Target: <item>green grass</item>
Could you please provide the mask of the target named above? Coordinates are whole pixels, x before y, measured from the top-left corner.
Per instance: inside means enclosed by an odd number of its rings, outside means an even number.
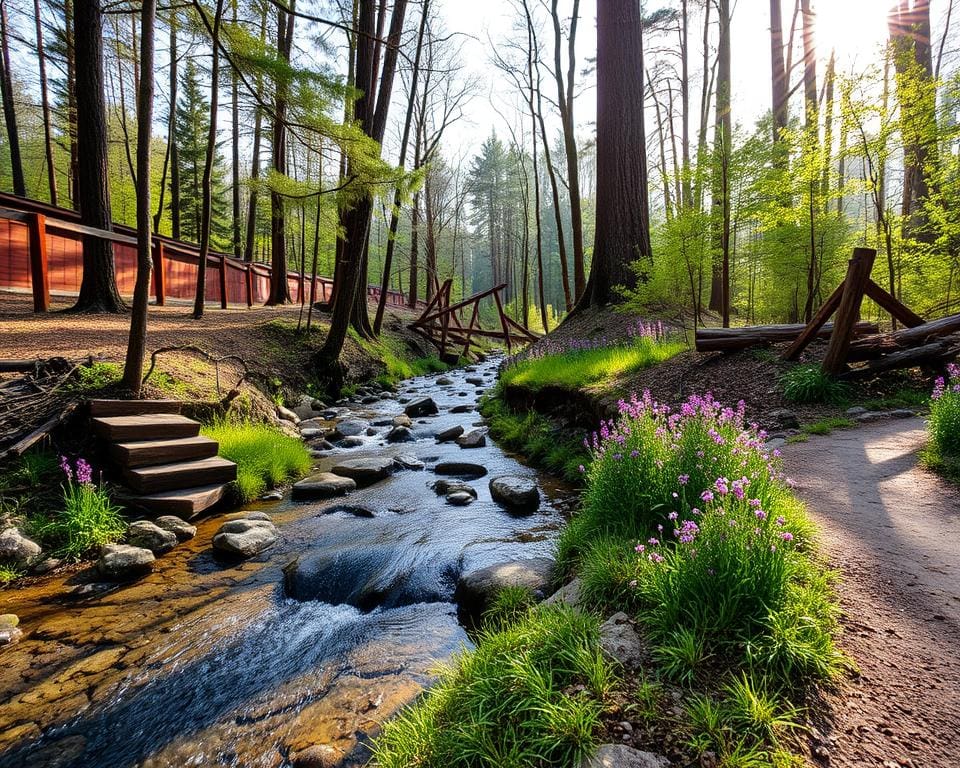
[[[122,377],[122,369],[120,365],[115,363],[96,362],[89,366],[80,366],[76,372],[76,381],[69,383],[68,388],[72,391],[83,393],[96,391],[119,383]]]
[[[351,338],[371,357],[380,362],[386,370],[375,379],[380,383],[387,386],[392,386],[403,380],[430,373],[447,371],[450,367],[435,356],[431,356],[412,359],[406,352],[406,347],[402,340],[385,335],[373,341],[361,338],[354,330],[350,329]]]
[[[574,766],[595,747],[605,700],[615,684],[614,672],[600,651],[598,619],[561,607],[539,607],[524,614],[514,622],[482,633],[474,651],[464,652],[442,671],[439,681],[419,702],[388,723],[374,747],[374,761],[381,768],[491,768],[533,766]]]
[[[0,587],[14,581],[22,575],[20,571],[13,567],[8,565],[4,565],[0,564]]]
[[[500,380],[504,386],[518,386],[534,391],[547,387],[560,387],[570,389],[580,389],[599,382],[608,381],[662,362],[685,350],[685,344],[673,341],[657,341],[645,337],[637,339],[629,344],[545,355],[541,357],[517,361],[505,369],[501,374]]]
[[[825,373],[819,365],[815,364],[796,365],[781,377],[781,383],[783,390],[784,396],[789,402],[797,404],[807,404],[816,403],[841,405],[848,402],[851,395],[850,387],[846,384]]]
[[[929,468],[941,474],[951,481],[960,483],[960,366],[952,364],[947,366],[949,375],[937,379],[935,388],[930,401],[930,414],[927,424],[930,442],[921,455],[922,462]]]
[[[235,485],[240,503],[246,503],[257,498],[268,489],[304,475],[311,469],[312,464],[309,451],[301,440],[286,435],[271,426],[243,421],[220,420],[202,428],[203,434],[219,442],[221,456],[237,464],[238,475]]]
[[[822,436],[830,434],[833,430],[840,429],[848,429],[856,426],[856,422],[848,418],[842,417],[828,417],[816,422],[806,424],[801,426],[800,432],[805,435],[815,435]]]
[[[78,560],[104,545],[118,540],[125,532],[127,525],[119,507],[114,505],[105,489],[90,483],[67,482],[64,486],[63,507],[51,518],[43,522],[36,521],[28,527],[45,543],[47,549],[52,549],[57,555],[72,560]]]
[[[927,406],[930,400],[929,391],[915,387],[904,386],[889,394],[883,396],[857,402],[869,411],[880,411],[901,408],[914,408]]]
[[[480,413],[488,420],[491,437],[504,447],[522,454],[526,460],[574,484],[580,484],[582,480],[581,466],[587,464],[588,456],[579,439],[558,429],[550,419],[533,411],[518,413],[511,410],[498,395],[482,399]]]

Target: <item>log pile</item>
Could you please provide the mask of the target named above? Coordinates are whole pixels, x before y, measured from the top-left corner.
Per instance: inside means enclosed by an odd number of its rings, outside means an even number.
[[[79,404],[80,399],[65,386],[72,380],[79,365],[74,365],[63,358],[52,358],[48,360],[0,360],[0,373],[20,374],[0,381],[0,459],[21,455],[53,430],[67,418]]]
[[[696,349],[700,352],[720,351],[725,352],[736,351],[773,343],[793,342],[807,327],[802,324],[785,324],[783,325],[753,326],[734,328],[701,328],[696,331]],[[879,327],[876,323],[860,322],[854,326],[854,335],[861,336],[879,333]],[[826,323],[818,332],[819,338],[829,338],[833,330],[833,323]]]

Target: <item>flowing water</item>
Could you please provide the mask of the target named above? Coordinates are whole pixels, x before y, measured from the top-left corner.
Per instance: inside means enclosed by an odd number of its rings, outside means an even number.
[[[400,398],[433,397],[441,414],[413,421],[414,442],[390,446],[384,439],[389,427],[382,425],[357,448],[339,449],[315,462],[320,471],[345,458],[405,454],[419,457],[426,469],[399,471],[386,480],[341,499],[319,502],[280,501],[252,506],[268,513],[280,529],[281,541],[260,556],[240,564],[218,561],[209,545],[225,514],[200,520],[196,537],[158,559],[152,575],[124,587],[97,584],[89,570],[39,580],[0,593],[0,613],[18,613],[25,636],[19,644],[0,651],[0,768],[52,768],[229,766],[258,767],[363,764],[370,753],[366,745],[381,723],[414,698],[432,678],[437,664],[470,643],[453,600],[459,573],[505,560],[550,555],[571,491],[545,478],[539,478],[544,501],[538,513],[520,518],[507,513],[490,499],[488,478],[504,474],[533,477],[537,474],[488,440],[486,448],[470,449],[434,441],[435,432],[459,424],[469,429],[480,417],[475,413],[450,413],[455,406],[475,405],[480,391],[494,380],[497,360],[490,360],[473,372],[455,371],[445,374],[454,383],[440,386],[435,375],[405,382]],[[429,488],[439,461],[466,461],[486,466],[489,476],[470,482],[479,498],[465,508],[449,505]],[[286,596],[283,567],[296,560],[326,562],[324,595],[335,604]],[[338,416],[380,423],[403,411],[399,401],[387,398],[367,405],[349,405]],[[365,517],[343,504],[364,508]],[[344,597],[360,591],[365,600]],[[478,376],[484,384],[465,382]]]

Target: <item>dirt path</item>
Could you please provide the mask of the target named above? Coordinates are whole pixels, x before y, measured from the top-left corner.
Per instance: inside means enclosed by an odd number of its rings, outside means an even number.
[[[842,646],[856,664],[860,674],[848,677],[827,697],[810,747],[821,764],[845,767],[954,768],[960,764],[960,491],[917,465],[916,452],[926,440],[921,419],[886,421],[789,446],[784,455],[788,471],[821,528],[825,552],[842,577],[839,589],[844,614]]]

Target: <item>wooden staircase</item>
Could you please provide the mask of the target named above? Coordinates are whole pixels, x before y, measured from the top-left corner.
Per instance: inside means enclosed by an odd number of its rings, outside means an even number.
[[[234,463],[218,456],[218,442],[200,435],[200,423],[180,414],[181,405],[178,401],[155,400],[93,400],[90,404],[90,413],[93,430],[107,445],[107,453],[119,471],[118,475],[132,492],[126,502],[155,515],[171,514],[188,519],[211,507],[221,499],[229,483],[236,479],[237,469]]]

